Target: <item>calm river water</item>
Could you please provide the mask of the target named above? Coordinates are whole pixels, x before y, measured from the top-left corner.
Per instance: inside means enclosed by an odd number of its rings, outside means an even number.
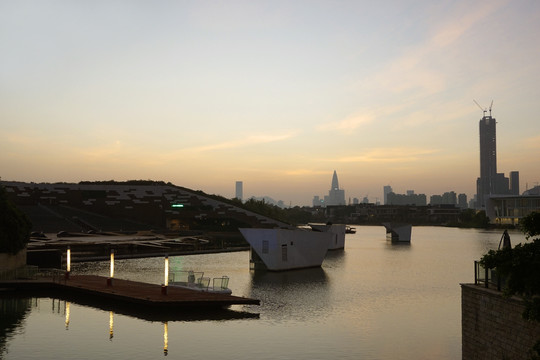
[[[0,299],[0,359],[153,359],[165,356],[178,359],[461,359],[461,300],[460,283],[474,282],[474,261],[490,249],[496,249],[503,231],[491,231],[434,227],[413,227],[411,245],[394,245],[386,241],[384,228],[358,226],[356,234],[347,235],[344,251],[330,252],[320,269],[302,270],[278,273],[255,273],[249,270],[249,252],[174,257],[170,259],[170,269],[204,271],[206,276],[215,277],[228,274],[233,294],[260,299],[261,306],[233,306],[232,310],[259,314],[258,318],[176,321],[149,321],[58,299],[41,298],[23,299]],[[162,284],[164,261],[160,258],[116,261],[115,277]],[[109,262],[76,264],[73,272],[108,276]],[[517,231],[511,232],[512,244],[525,241],[524,236]]]

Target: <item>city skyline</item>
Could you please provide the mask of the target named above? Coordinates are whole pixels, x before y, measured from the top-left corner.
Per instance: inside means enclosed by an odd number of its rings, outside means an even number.
[[[429,195],[454,191],[471,199],[476,193],[476,180],[480,175],[478,121],[484,116],[473,100],[487,109],[493,99],[493,117],[497,119],[497,162],[500,173],[519,171],[520,193],[540,182],[540,125],[536,95],[540,79],[539,48],[534,45],[540,32],[540,3],[533,1],[453,1],[404,3],[392,0],[374,4],[355,1],[245,2],[119,2],[47,1],[0,2],[0,126],[0,178],[7,181],[52,182],[146,179],[159,180],[229,198],[235,197],[235,181],[242,178],[244,199],[265,195],[292,205],[311,205],[314,195],[326,193],[333,170],[337,170],[345,197],[383,201],[383,186],[390,185],[398,194],[410,189]]]

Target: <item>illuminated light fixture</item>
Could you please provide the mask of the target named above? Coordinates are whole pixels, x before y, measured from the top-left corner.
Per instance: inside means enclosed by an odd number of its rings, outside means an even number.
[[[107,279],[107,286],[111,286],[113,285],[114,269],[114,249],[111,249],[110,258],[110,275]]]
[[[71,268],[71,251],[69,246],[68,245],[67,252],[67,256],[66,254],[67,262],[66,269],[67,273],[66,275],[68,278]]]
[[[114,276],[114,249],[111,249],[110,260],[110,278],[112,279]]]
[[[167,286],[168,286],[169,278],[169,260],[167,255],[165,258],[164,281],[164,285]]]
[[[163,283],[161,288],[161,292],[163,295],[167,295],[168,291],[169,273],[169,260],[167,255],[165,258],[164,278],[164,283]]]
[[[171,207],[176,208],[182,208],[185,206],[182,204],[172,204]]]

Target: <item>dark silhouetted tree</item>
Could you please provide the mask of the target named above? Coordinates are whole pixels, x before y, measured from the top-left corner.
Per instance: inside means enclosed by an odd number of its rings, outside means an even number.
[[[27,216],[14,206],[9,200],[3,186],[0,186],[0,252],[15,254],[24,248],[28,242],[30,236],[31,224]]]

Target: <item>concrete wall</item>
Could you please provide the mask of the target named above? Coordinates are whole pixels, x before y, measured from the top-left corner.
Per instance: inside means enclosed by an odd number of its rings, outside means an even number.
[[[10,270],[18,268],[26,265],[27,253],[26,249],[20,251],[15,255],[4,253],[0,253],[0,271],[5,270]]]
[[[522,318],[524,303],[518,297],[504,298],[500,292],[472,284],[462,284],[462,359],[530,359],[532,346],[540,339],[540,323],[527,321]]]

